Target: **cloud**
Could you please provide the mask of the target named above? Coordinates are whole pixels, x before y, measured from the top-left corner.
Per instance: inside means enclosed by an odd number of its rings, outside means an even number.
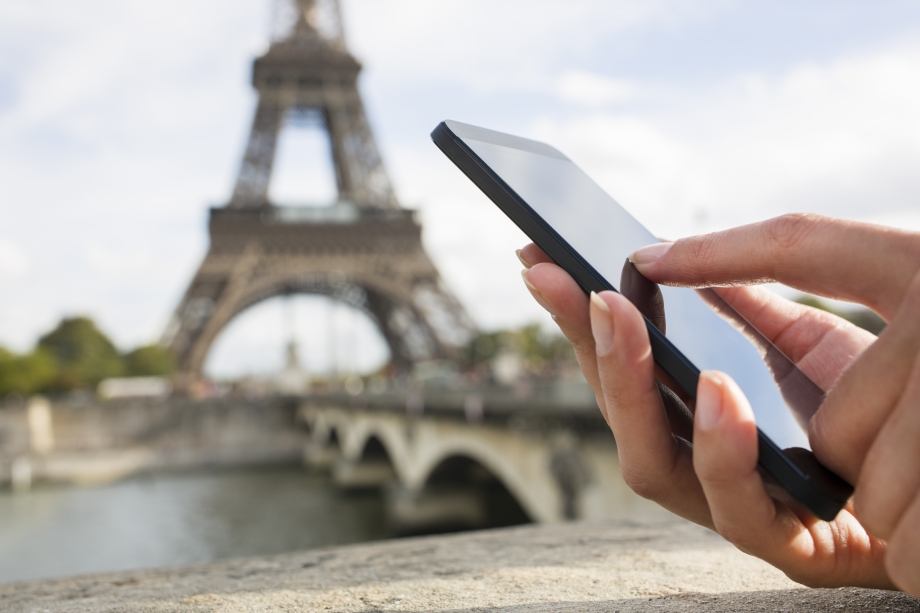
[[[0,279],[5,280],[18,280],[28,275],[30,268],[28,259],[24,252],[12,241],[4,237],[0,236]]]
[[[705,21],[732,4],[729,0],[570,0],[563,4],[556,0],[508,0],[500,2],[477,0],[431,2],[427,0],[352,0],[343,3],[349,46],[366,61],[373,79],[382,88],[418,88],[422,83],[431,88],[459,86],[468,94],[481,95],[499,92],[544,91],[553,84],[560,73],[572,70],[572,66],[596,63],[616,37],[652,29],[678,28],[687,24]]]
[[[743,75],[704,91],[673,88],[657,94],[679,102],[664,108],[659,102],[651,111],[601,112],[570,118],[543,117],[533,123],[532,134],[550,140],[583,165],[596,180],[655,230],[672,236],[761,219],[797,209],[859,219],[898,218],[896,212],[917,210],[920,196],[920,123],[915,112],[920,106],[920,46],[901,46],[871,55],[845,58],[823,65],[806,63],[794,66],[784,74],[772,78],[761,75]]]
[[[611,103],[624,101],[635,97],[638,89],[635,83],[622,79],[613,79],[605,76],[582,72],[567,72],[558,80],[557,91],[562,101],[594,107],[601,107]]]

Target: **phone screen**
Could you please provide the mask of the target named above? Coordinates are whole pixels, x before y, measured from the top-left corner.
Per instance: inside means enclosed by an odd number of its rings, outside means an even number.
[[[751,403],[757,424],[780,448],[810,448],[804,428],[823,400],[825,393],[711,289],[699,290],[658,286],[641,277],[626,257],[637,248],[659,241],[655,237],[568,158],[545,144],[509,137],[505,143],[491,131],[489,141],[475,139],[477,128],[448,121],[451,130],[474,152],[560,237],[610,284],[632,301],[647,318],[699,369],[723,371],[735,379]]]

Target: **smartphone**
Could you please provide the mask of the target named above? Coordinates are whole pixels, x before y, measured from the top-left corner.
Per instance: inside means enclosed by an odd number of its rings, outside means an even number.
[[[772,495],[782,498],[792,497],[817,517],[831,521],[852,495],[852,486],[820,464],[810,450],[806,433],[808,422],[824,400],[825,392],[718,295],[718,290],[662,287],[645,279],[628,260],[628,253],[659,240],[568,158],[551,145],[453,121],[443,121],[431,134],[433,141],[450,160],[585,291],[619,290],[644,314],[655,362],[687,400],[695,398],[700,368],[724,371],[735,379],[751,403],[758,428],[759,468]]]

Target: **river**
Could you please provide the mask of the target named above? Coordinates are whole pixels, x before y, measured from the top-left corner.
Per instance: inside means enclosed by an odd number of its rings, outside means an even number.
[[[102,486],[84,487],[38,486],[27,492],[0,491],[0,583],[89,573],[206,562],[223,558],[285,552],[300,549],[378,539],[388,536],[382,496],[378,493],[345,493],[334,487],[328,476],[293,467],[149,474]]]

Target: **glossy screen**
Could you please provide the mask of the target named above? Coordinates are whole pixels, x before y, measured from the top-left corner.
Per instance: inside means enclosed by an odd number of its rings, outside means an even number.
[[[655,323],[662,307],[666,337],[699,369],[724,371],[736,380],[750,401],[759,427],[781,448],[809,448],[803,427],[823,400],[823,392],[711,290],[697,290],[656,286],[641,278],[648,287],[640,288],[644,303],[638,307]],[[623,291],[622,283],[635,285],[635,273],[630,277],[626,256],[638,248],[658,240],[571,161],[545,145],[514,139],[498,144],[464,136],[458,124],[450,127],[524,202],[576,252],[614,287]],[[636,303],[628,286],[623,293]]]

